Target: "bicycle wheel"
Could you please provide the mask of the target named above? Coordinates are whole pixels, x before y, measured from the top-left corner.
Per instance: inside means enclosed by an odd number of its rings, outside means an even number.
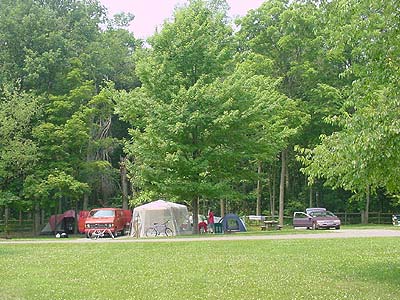
[[[90,238],[93,239],[98,239],[99,237],[99,233],[96,231],[94,231],[90,233]]]
[[[165,230],[165,235],[168,236],[172,236],[173,234],[172,230],[171,229],[167,227]]]
[[[146,232],[146,237],[156,237],[157,235],[157,230],[154,228],[150,227]]]

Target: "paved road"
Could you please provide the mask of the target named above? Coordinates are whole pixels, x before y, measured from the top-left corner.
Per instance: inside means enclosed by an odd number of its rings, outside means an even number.
[[[162,238],[148,239],[144,238],[138,239],[127,237],[119,237],[115,239],[107,238],[92,240],[84,238],[74,239],[43,239],[21,240],[0,240],[0,245],[9,244],[31,244],[54,243],[105,243],[109,242],[116,243],[134,243],[169,242],[190,242],[213,241],[242,240],[277,240],[300,239],[352,238],[381,237],[400,237],[400,228],[395,228],[393,229],[354,229],[328,230],[317,232],[310,232],[291,234],[280,234],[277,232],[253,235],[233,234],[187,238]]]

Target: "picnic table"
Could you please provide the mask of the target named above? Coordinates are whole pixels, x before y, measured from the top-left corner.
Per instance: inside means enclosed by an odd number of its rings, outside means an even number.
[[[278,221],[274,220],[266,220],[265,222],[264,220],[264,224],[265,225],[261,226],[261,230],[280,230],[282,226],[280,226]]]

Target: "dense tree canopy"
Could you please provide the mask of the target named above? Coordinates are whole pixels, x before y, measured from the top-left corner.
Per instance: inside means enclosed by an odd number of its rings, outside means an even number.
[[[20,0],[1,0],[0,5],[0,212],[5,208],[35,212],[37,227],[42,216],[70,208],[85,209],[95,206],[124,205],[130,192],[132,204],[161,197],[188,203],[195,212],[203,202],[201,209],[228,206],[231,211],[246,214],[275,212],[278,186],[280,188],[280,216],[310,205],[325,206],[332,210],[369,210],[394,211],[400,204],[393,200],[399,192],[399,64],[399,1],[344,1],[304,1],[270,0],[235,22],[227,17],[227,3],[220,0],[193,0],[175,10],[173,17],[144,44],[125,29],[134,16],[130,14],[118,14],[111,20],[106,17],[106,9],[96,1]],[[131,188],[126,187],[126,164],[128,168]],[[349,201],[349,197],[355,195],[366,202]]]
[[[95,1],[0,1],[0,95],[1,117],[0,152],[2,159],[0,175],[0,192],[28,204],[28,210],[42,210],[46,213],[73,208],[84,198],[83,207],[109,205],[119,197],[119,161],[122,150],[119,139],[126,135],[126,125],[115,117],[111,93],[112,87],[131,89],[139,84],[136,78],[132,53],[139,44],[128,31],[122,28],[123,22],[108,21],[105,16],[106,10]]]
[[[351,86],[347,87],[349,95],[341,113],[329,120],[340,125],[341,130],[327,136],[322,137],[321,144],[317,146],[304,157],[306,167],[304,171],[311,176],[325,178],[326,183],[336,188],[340,187],[354,192],[362,196],[371,191],[375,192],[379,188],[383,188],[387,191],[393,193],[399,193],[398,177],[399,171],[399,96],[398,88],[399,76],[398,56],[399,52],[398,3],[393,1],[363,1],[355,3],[343,1],[332,2],[329,8],[329,21],[337,30],[330,35],[337,40],[337,44],[332,46],[332,52],[340,53],[344,58],[346,50],[350,51],[352,59],[347,69],[343,71],[343,77],[350,76],[354,79]],[[345,7],[348,13],[345,17],[335,14],[336,9]]]
[[[174,22],[164,24],[164,28],[150,40],[152,49],[141,54],[137,62],[137,73],[143,85],[118,103],[118,108],[125,119],[131,122],[135,129],[131,132],[133,141],[126,149],[134,159],[133,169],[135,181],[145,191],[168,197],[176,197],[181,200],[190,200],[194,209],[199,198],[214,199],[235,198],[237,184],[241,181],[248,180],[253,176],[250,163],[260,157],[271,160],[287,142],[287,138],[293,134],[301,121],[292,121],[302,118],[296,103],[278,92],[279,80],[271,78],[272,73],[270,61],[258,55],[240,55],[234,58],[232,32],[226,21],[226,17],[222,8],[216,6],[208,7],[204,1],[193,1],[190,5],[176,12]]]

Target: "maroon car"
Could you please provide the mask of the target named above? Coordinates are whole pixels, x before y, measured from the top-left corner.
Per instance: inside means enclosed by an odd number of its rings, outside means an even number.
[[[331,228],[340,229],[341,223],[340,219],[335,215],[332,212],[328,211],[324,208],[307,208],[306,213],[302,212],[295,212],[293,219],[293,225],[296,229],[296,227],[305,227],[308,229],[317,229],[324,228],[328,229]]]

